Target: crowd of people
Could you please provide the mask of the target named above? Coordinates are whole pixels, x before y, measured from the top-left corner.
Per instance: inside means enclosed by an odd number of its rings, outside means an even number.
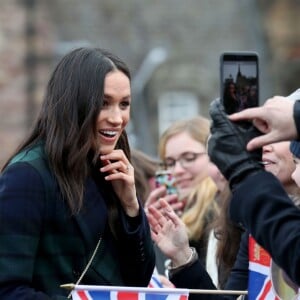
[[[211,279],[199,261],[184,266],[178,253],[186,253],[190,247],[182,221],[175,215],[173,209],[163,199],[161,204],[168,211],[166,216],[154,207],[149,208],[148,216],[151,227],[154,229],[154,240],[165,254],[176,264],[181,266],[180,270],[171,273],[171,279],[177,287],[187,287],[191,289],[216,289],[217,287],[213,285]],[[266,276],[277,290],[273,294],[271,290],[268,296],[281,296],[281,299],[294,299],[298,292],[291,283],[287,276],[283,277],[280,273],[280,269],[271,264],[271,260],[269,254],[259,245],[255,241],[247,229],[242,235],[241,242],[237,244],[239,250],[235,254],[235,261],[226,279],[225,290],[233,290],[244,291],[248,289],[248,284],[253,285],[254,279],[256,288],[250,291],[251,299],[256,299],[256,296],[263,292],[264,286],[264,282],[260,286],[257,278],[252,278],[250,257],[255,256],[255,263],[260,261],[259,255],[263,256],[264,262],[263,266]],[[276,176],[295,205],[299,206],[300,202],[300,189],[292,178],[295,167],[293,156],[289,148],[290,142],[285,141],[264,146],[263,149],[262,161],[266,170]],[[236,299],[235,295],[220,296],[212,295],[214,296],[192,294],[189,299]],[[288,294],[292,298],[287,298]],[[263,281],[267,281],[264,277]],[[283,290],[283,283],[285,286]]]
[[[209,154],[211,159],[219,168],[224,175],[229,181],[233,195],[231,201],[229,211],[230,216],[233,221],[244,226],[261,246],[266,249],[274,261],[288,276],[293,283],[299,286],[299,256],[296,250],[298,245],[298,234],[299,210],[290,198],[280,182],[271,172],[265,172],[259,160],[260,154],[259,148],[270,143],[295,139],[299,137],[299,109],[300,102],[296,100],[300,97],[299,90],[290,97],[275,97],[267,101],[263,106],[246,110],[228,117],[224,112],[219,100],[215,100],[211,106],[210,112],[212,119],[211,137],[209,141]],[[242,129],[235,121],[252,120],[254,126]],[[296,150],[297,141],[292,141],[290,149],[295,156],[299,155]],[[234,153],[228,149],[228,142],[235,145]],[[296,183],[297,167],[296,163],[296,170],[291,174]]]
[[[65,283],[148,287],[153,274],[157,274],[163,287],[232,291],[227,294],[190,294],[190,299],[235,299],[247,293],[255,300],[265,287],[251,286],[253,266],[251,259],[259,253],[266,259],[266,276],[271,279],[271,289],[274,297],[287,297],[273,279],[275,272],[289,288],[288,293],[294,297],[299,294],[300,274],[300,168],[300,89],[289,97],[276,96],[259,107],[249,108],[231,115],[226,114],[220,99],[213,100],[210,107],[211,120],[201,116],[175,122],[168,127],[159,138],[157,158],[153,158],[137,149],[130,149],[125,127],[130,120],[131,90],[131,76],[127,66],[117,55],[99,48],[86,47],[73,50],[64,56],[51,74],[40,111],[32,130],[3,166],[0,179],[0,299],[67,299],[70,292],[60,287]],[[169,171],[176,183],[176,193],[168,195],[166,186],[155,186],[155,173],[161,169]],[[250,126],[240,126],[240,121],[249,121]]]

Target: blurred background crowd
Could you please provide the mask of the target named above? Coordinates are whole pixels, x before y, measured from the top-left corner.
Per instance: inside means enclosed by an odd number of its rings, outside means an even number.
[[[228,50],[250,50],[258,52],[260,59],[260,102],[276,94],[287,95],[299,87],[300,67],[300,0],[184,0],[125,0],[1,0],[0,7],[0,167],[20,142],[36,117],[49,75],[57,61],[68,51],[79,46],[97,46],[108,49],[120,56],[131,67],[133,100],[132,109],[132,119],[129,129],[129,135],[132,145],[150,155],[156,155],[158,138],[167,127],[176,120],[189,118],[199,114],[207,117],[209,103],[219,95],[219,57],[222,52]]]

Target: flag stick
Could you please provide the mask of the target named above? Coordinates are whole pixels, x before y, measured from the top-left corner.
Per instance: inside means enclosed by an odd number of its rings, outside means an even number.
[[[198,294],[210,294],[227,295],[247,295],[248,293],[248,291],[243,290],[218,290],[200,289],[188,289],[189,293]]]
[[[130,291],[153,292],[165,292],[163,293],[172,292],[180,292],[181,289],[176,288],[157,288],[135,287],[119,287],[113,286],[81,285],[76,285],[72,283],[68,283],[70,284],[64,284],[59,287],[64,288],[70,290],[76,289],[85,290],[115,290]],[[247,295],[249,291],[241,290],[222,290],[200,289],[182,289],[187,291],[191,294],[204,294],[227,295]]]

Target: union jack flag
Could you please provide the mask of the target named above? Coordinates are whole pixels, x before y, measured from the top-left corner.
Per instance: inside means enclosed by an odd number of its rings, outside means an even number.
[[[289,279],[283,271],[272,261],[271,257],[268,252],[264,249],[254,240],[252,236],[249,236],[249,272],[248,295],[248,300],[293,300],[300,299],[298,287],[294,285],[289,285],[293,282],[288,283]]]
[[[154,273],[152,276],[148,286],[150,288],[163,288],[163,286],[158,274],[159,273]]]
[[[272,287],[272,283],[270,275],[271,258],[267,251],[264,250],[260,245],[256,243],[252,236],[249,236],[249,275],[248,294],[249,300],[280,300],[273,291]]]
[[[104,286],[93,286],[77,285],[72,292],[72,299],[75,300],[188,300],[188,295],[189,293],[187,289],[180,289],[152,288],[130,287]]]

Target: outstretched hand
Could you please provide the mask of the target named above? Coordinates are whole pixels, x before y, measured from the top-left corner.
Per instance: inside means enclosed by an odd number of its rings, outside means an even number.
[[[144,205],[146,210],[147,210],[149,206],[153,206],[159,210],[162,209],[160,202],[158,199],[163,198],[166,200],[171,207],[176,213],[176,214],[180,216],[181,215],[184,208],[184,203],[183,201],[179,201],[178,195],[176,194],[167,194],[167,190],[165,185],[156,188],[151,191],[146,200]]]
[[[190,255],[190,250],[188,237],[185,224],[182,221],[176,214],[172,208],[165,199],[161,198],[159,202],[161,209],[159,210],[153,205],[148,206],[147,215],[151,229],[151,234],[153,240],[165,255],[172,260],[173,266],[181,265],[185,263]]]

